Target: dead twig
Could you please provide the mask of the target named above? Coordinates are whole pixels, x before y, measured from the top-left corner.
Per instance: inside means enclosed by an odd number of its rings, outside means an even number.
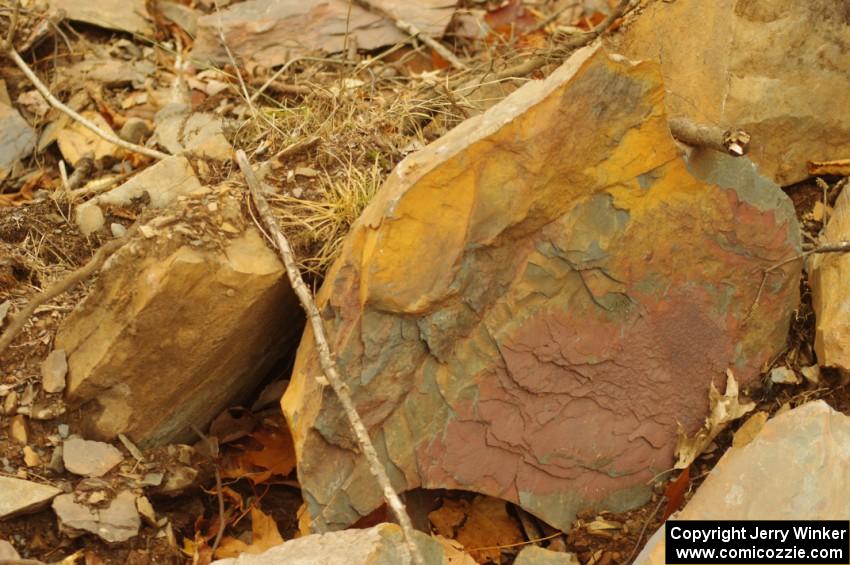
[[[4,51],[11,48],[14,42],[14,38],[17,28],[18,20],[21,6],[20,5],[20,0],[15,0],[12,10],[9,26],[6,37],[2,44],[2,50]]]
[[[404,505],[395,491],[383,465],[380,460],[366,428],[354,405],[346,385],[339,374],[328,343],[320,313],[316,305],[311,292],[301,277],[291,246],[275,220],[262,189],[261,183],[256,177],[244,151],[240,149],[236,153],[237,162],[245,178],[257,210],[266,228],[271,234],[283,260],[290,283],[309,319],[323,374],[338,398],[363,453],[389,507],[395,515],[403,532],[407,548],[415,565],[425,565],[425,562],[414,540],[414,530]]]
[[[168,154],[152,149],[125,141],[113,133],[101,129],[95,123],[81,115],[57,99],[37,76],[14,48],[8,47],[4,52],[20,69],[50,105],[64,113],[74,120],[78,122],[95,134],[105,140],[126,150],[144,155],[158,160],[168,158]]]
[[[840,242],[823,244],[811,249],[806,250],[801,253],[772,265],[766,268],[762,271],[762,279],[754,301],[746,318],[749,319],[757,308],[762,293],[769,275],[785,265],[796,261],[804,259],[810,255],[832,253],[843,253],[850,252],[850,241],[842,241]]]
[[[839,159],[839,160],[815,162],[808,162],[808,172],[813,175],[831,175],[850,176],[850,159]]]
[[[23,328],[26,322],[38,307],[69,290],[79,283],[88,278],[101,267],[108,257],[127,242],[138,229],[138,225],[134,225],[122,236],[112,240],[103,245],[85,265],[77,269],[39,294],[33,297],[30,301],[11,321],[9,326],[0,338],[0,355],[8,347]]]
[[[694,147],[704,147],[735,156],[742,156],[748,152],[751,135],[742,129],[732,128],[725,130],[716,126],[695,123],[685,118],[674,118],[669,120],[669,128],[674,138],[687,145]]]
[[[412,23],[398,19],[369,0],[355,0],[360,4],[372,12],[378,13],[389,19],[401,30],[420,40],[426,45],[431,48],[456,69],[461,70],[467,70],[468,66],[459,60],[448,48],[431,36],[421,31]]]

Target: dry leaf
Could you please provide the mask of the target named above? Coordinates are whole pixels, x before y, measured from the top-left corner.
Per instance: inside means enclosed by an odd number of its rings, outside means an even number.
[[[733,439],[732,446],[737,448],[745,446],[751,442],[763,427],[768,418],[768,412],[760,411],[752,415],[735,433]]]
[[[57,134],[57,143],[65,161],[72,164],[77,162],[87,153],[92,152],[96,161],[106,156],[113,156],[117,155],[119,148],[111,143],[94,134],[90,130],[75,121]],[[104,131],[115,133],[100,112],[85,111],[80,114],[93,122]]]
[[[457,535],[459,527],[463,524],[469,510],[469,505],[468,501],[464,500],[445,499],[441,507],[429,513],[428,517],[432,526],[437,533],[447,538],[454,539]]]
[[[469,514],[458,535],[457,539],[474,559],[483,562],[489,559],[496,563],[500,562],[501,550],[496,546],[502,546],[514,544],[524,541],[520,528],[514,519],[507,514],[506,502],[500,499],[480,496],[474,500]]]
[[[263,427],[249,435],[262,446],[260,450],[247,450],[239,454],[226,456],[222,465],[222,476],[226,478],[248,478],[255,484],[263,483],[274,475],[285,476],[292,472],[296,463],[294,447],[290,432],[286,427],[278,428],[267,428]]]
[[[666,489],[664,494],[667,500],[667,505],[661,522],[663,522],[683,505],[684,501],[684,495],[689,485],[689,473],[690,467],[686,467],[674,481],[670,482]]]
[[[444,537],[441,535],[432,536],[443,548],[447,565],[477,565],[477,562],[469,554],[464,551],[463,545],[455,540]]]
[[[709,393],[710,413],[703,428],[696,433],[693,438],[689,438],[680,426],[678,432],[678,442],[676,450],[677,462],[674,469],[686,469],[709,446],[717,435],[730,423],[753,410],[756,406],[752,402],[741,404],[738,398],[738,384],[731,370],[727,369],[727,382],[725,394],[721,395],[712,382]]]
[[[216,558],[236,557],[243,553],[257,554],[265,551],[284,542],[274,520],[256,507],[252,507],[251,511],[252,527],[252,544],[247,544],[238,539],[228,536],[224,537],[215,553]]]

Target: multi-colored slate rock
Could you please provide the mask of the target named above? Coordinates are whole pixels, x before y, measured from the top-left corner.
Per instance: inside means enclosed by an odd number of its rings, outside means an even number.
[[[784,343],[791,313],[798,300],[799,262],[789,263],[767,281],[754,308],[763,268],[797,254],[800,235],[790,202],[775,186],[758,176],[750,162],[704,156],[686,165],[669,134],[663,107],[664,89],[655,63],[633,63],[590,48],[578,52],[546,80],[529,83],[483,115],[465,122],[443,138],[399,164],[354,228],[317,298],[337,361],[397,489],[448,488],[475,491],[512,501],[555,526],[566,529],[580,507],[629,508],[646,501],[648,480],[671,466],[678,420],[692,433],[706,416],[709,382],[722,383],[729,366],[744,385]],[[316,378],[321,372],[309,328],[302,340],[291,384],[282,402],[294,436],[299,463],[299,477],[314,530],[343,528],[381,505],[381,495],[360,455],[333,391]]]

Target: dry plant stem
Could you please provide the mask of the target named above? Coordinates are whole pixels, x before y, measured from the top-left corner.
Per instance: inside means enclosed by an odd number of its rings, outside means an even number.
[[[421,31],[412,23],[397,19],[368,0],[357,0],[357,2],[371,11],[380,14],[389,19],[401,30],[417,38],[440,55],[444,59],[451,64],[453,68],[460,70],[466,70],[469,68],[462,62],[447,48],[433,37]]]
[[[17,26],[20,9],[20,0],[15,0],[6,37],[2,45],[3,50],[9,49],[12,47]]]
[[[114,134],[101,129],[95,124],[55,98],[49,90],[21,57],[15,49],[7,48],[6,54],[21,70],[51,106],[61,111],[88,129],[96,135],[113,144],[132,152],[141,154],[159,160],[170,156],[165,153],[125,141]]]
[[[653,512],[649,515],[640,532],[635,542],[635,546],[625,562],[627,565],[631,563],[635,557],[639,547],[648,527],[658,513],[667,497],[661,496]]]
[[[403,532],[407,548],[415,565],[426,565],[414,541],[414,531],[411,521],[401,500],[393,488],[391,482],[349,394],[347,385],[343,381],[339,374],[326,337],[321,317],[311,292],[301,277],[291,246],[275,221],[259,181],[256,177],[244,151],[240,149],[236,153],[237,162],[248,184],[253,201],[266,228],[271,233],[283,260],[289,280],[310,322],[323,373],[339,400],[354,432],[358,443],[381,489],[388,505],[395,515]]]
[[[734,156],[742,156],[748,152],[750,135],[740,129],[732,128],[725,130],[720,127],[696,123],[684,118],[672,118],[668,123],[672,136],[681,142],[692,147],[704,147]]]
[[[26,322],[38,307],[69,290],[77,284],[90,277],[96,270],[100,268],[108,257],[127,242],[138,229],[138,225],[134,225],[122,236],[112,240],[103,245],[88,262],[31,299],[29,303],[13,318],[9,326],[0,338],[0,355],[4,352],[24,326]]]

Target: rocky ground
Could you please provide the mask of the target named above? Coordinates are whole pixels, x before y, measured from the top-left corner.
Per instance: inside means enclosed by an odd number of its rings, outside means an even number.
[[[850,127],[841,116],[848,84],[840,54],[850,43],[826,0],[782,11],[776,2],[566,2],[367,3],[362,5],[278,1],[275,11],[262,11],[265,0],[215,4],[207,2],[99,3],[97,12],[74,0],[0,5],[0,37],[9,37],[0,68],[0,556],[66,563],[204,563],[272,550],[267,558],[297,562],[300,555],[399,555],[401,535],[384,503],[322,372],[313,337],[232,155],[245,150],[314,294],[336,361],[417,530],[417,546],[435,562],[532,564],[555,558],[587,565],[631,563],[663,521],[684,506],[684,518],[734,518],[743,511],[718,504],[729,488],[757,483],[763,496],[745,500],[744,516],[820,518],[819,500],[845,512],[828,476],[805,509],[788,506],[806,476],[822,472],[810,450],[845,438],[850,407],[846,316],[850,194],[843,191],[850,152]],[[751,140],[746,157],[727,156],[722,133],[741,129]],[[76,117],[52,107],[23,70],[31,68]],[[82,127],[80,117],[126,142],[122,148]],[[697,140],[668,125],[673,117],[704,129]],[[400,22],[413,22],[422,39],[410,42]],[[807,31],[815,21],[836,33],[813,37]],[[723,483],[727,467],[741,472],[735,485]],[[640,561],[658,558],[654,539]],[[849,464],[837,451],[827,467]],[[340,530],[323,541],[306,534]],[[784,42],[766,22],[781,22]]]

